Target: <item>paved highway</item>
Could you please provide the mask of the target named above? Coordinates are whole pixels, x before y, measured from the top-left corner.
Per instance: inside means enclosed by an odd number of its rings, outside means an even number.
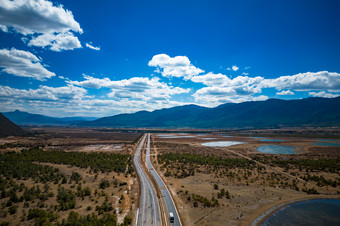
[[[150,134],[148,134],[147,146],[146,159],[147,166],[155,179],[161,191],[163,198],[165,202],[167,213],[167,217],[168,223],[172,226],[181,226],[181,224],[176,207],[168,190],[165,184],[159,175],[153,167],[151,163],[150,156]],[[171,211],[174,215],[174,222],[172,223],[169,222],[169,214]]]
[[[136,222],[138,226],[146,225],[149,226],[149,225],[156,226],[161,225],[159,209],[158,201],[154,187],[141,166],[140,161],[140,153],[142,149],[145,142],[146,136],[144,135],[138,147],[134,156],[133,160],[140,182],[141,193],[140,194],[140,200],[139,209],[137,213],[137,217]]]

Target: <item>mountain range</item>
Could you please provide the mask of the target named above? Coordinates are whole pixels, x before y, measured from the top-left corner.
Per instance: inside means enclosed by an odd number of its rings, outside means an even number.
[[[100,127],[142,127],[165,128],[271,128],[286,127],[309,126],[340,126],[340,97],[334,98],[323,98],[316,97],[296,100],[271,99],[264,101],[258,101],[238,103],[238,104],[233,103],[223,104],[214,108],[208,108],[195,105],[189,105],[157,110],[150,112],[146,111],[142,111],[130,114],[121,114],[113,116],[101,118],[93,121],[78,123],[79,126]]]
[[[151,112],[147,111],[141,111],[134,113],[126,114],[122,114],[96,119],[88,117],[74,117],[58,118],[18,111],[2,113],[10,120],[19,125],[69,125],[83,127],[103,127],[126,128],[202,128],[206,129],[243,128],[268,128],[314,126],[340,126],[340,97],[332,98],[326,98],[314,97],[305,99],[293,100],[270,99],[265,101],[257,101],[238,103],[231,103],[223,104],[214,108],[210,108],[194,105],[188,105],[156,110]]]
[[[95,117],[63,117],[65,118],[51,117],[47,116],[38,114],[33,114],[17,110],[12,112],[7,112],[1,113],[13,122],[19,125],[70,125],[96,119]]]

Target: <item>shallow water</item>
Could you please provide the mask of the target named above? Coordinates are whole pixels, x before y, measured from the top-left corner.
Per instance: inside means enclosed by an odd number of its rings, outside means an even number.
[[[190,136],[161,136],[160,138],[170,139],[173,138],[194,138],[197,136],[192,136],[188,135]]]
[[[262,139],[259,141],[268,142],[281,142],[284,140],[276,139]]]
[[[200,138],[203,140],[214,140],[218,138],[216,138]]]
[[[327,146],[332,147],[340,146],[340,143],[331,143],[325,142],[322,142],[318,143],[313,143],[313,145],[323,146]]]
[[[230,141],[215,141],[217,142],[212,142],[202,143],[203,146],[214,147],[225,147],[241,144],[247,143],[246,142]]]
[[[330,142],[334,142],[332,141],[336,142],[340,142],[340,140],[334,139],[319,139],[316,141],[320,141],[323,142],[325,141]]]
[[[284,207],[280,209],[272,214],[265,220],[260,224],[261,226],[284,225],[316,225],[320,226],[327,225],[340,225],[340,200],[336,199],[315,199],[291,204]]]
[[[223,137],[233,137],[233,136],[226,134],[217,134]]]
[[[296,154],[295,150],[294,152],[295,147],[291,146],[281,145],[263,145],[259,147],[258,146],[257,151],[258,151],[262,153],[273,154]]]

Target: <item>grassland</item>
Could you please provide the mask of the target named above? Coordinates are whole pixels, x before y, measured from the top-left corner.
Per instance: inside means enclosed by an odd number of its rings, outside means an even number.
[[[153,138],[152,150],[156,155],[153,160],[171,190],[185,225],[243,225],[248,225],[258,216],[272,207],[287,201],[320,197],[340,197],[340,147],[320,147],[313,145],[317,139],[313,136],[278,136],[274,133],[273,137],[284,140],[280,142],[261,142],[259,138],[250,138],[254,135],[233,134],[233,138],[220,134],[197,134],[192,137],[182,133],[183,138],[164,138],[155,134]],[[297,155],[285,155],[263,154],[256,151],[257,147],[267,144],[273,144],[290,145],[296,147]],[[222,148],[202,147],[201,143],[212,141],[229,141],[242,141],[248,143]],[[268,137],[270,131],[265,131]]]
[[[141,135],[140,133],[106,132],[91,130],[77,130],[64,128],[33,129],[35,136],[21,138],[15,137],[3,139],[0,148],[1,153],[0,158],[0,225],[122,225],[131,225],[138,197],[138,186],[131,160],[131,156],[135,143]]]

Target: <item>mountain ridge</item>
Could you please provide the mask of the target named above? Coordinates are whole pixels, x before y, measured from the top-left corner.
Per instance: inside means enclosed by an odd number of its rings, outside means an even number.
[[[27,132],[14,123],[2,114],[0,112],[0,137],[16,136],[20,136],[28,134],[28,132]]]
[[[2,114],[9,119],[15,123],[21,125],[69,125],[82,122],[83,121],[92,120],[97,118],[94,117],[62,117],[60,118],[56,117],[52,117],[39,114],[34,114],[22,111],[16,110],[12,112],[3,112]]]
[[[79,126],[100,127],[125,127],[129,128],[136,127],[175,128],[253,128],[305,126],[340,126],[340,97],[330,98],[311,97],[306,99],[292,100],[271,99],[264,101],[258,101],[246,102],[235,104],[223,104],[213,108],[208,108],[195,105],[187,105],[157,110],[151,112],[141,111],[135,113],[114,115],[87,122],[80,123]]]

